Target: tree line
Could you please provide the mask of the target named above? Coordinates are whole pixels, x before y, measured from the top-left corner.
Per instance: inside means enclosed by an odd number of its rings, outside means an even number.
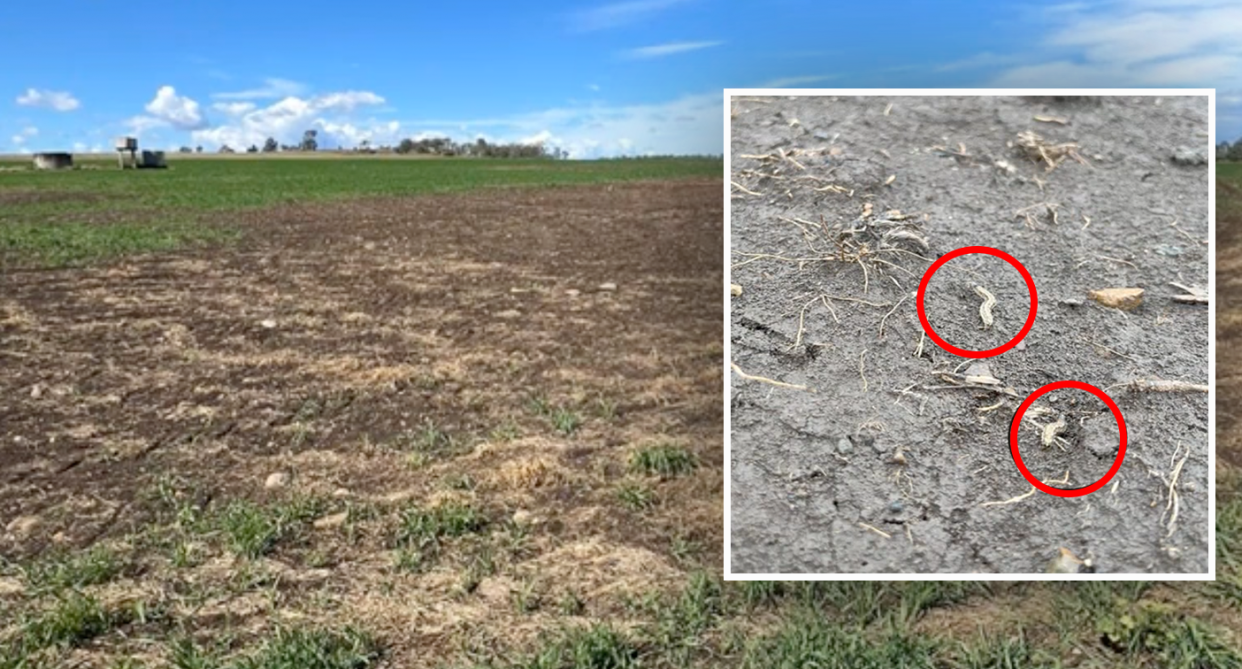
[[[413,154],[447,156],[465,156],[495,158],[533,158],[566,159],[569,153],[562,148],[545,146],[541,143],[533,144],[489,142],[480,138],[472,142],[456,142],[446,137],[435,137],[415,140],[407,137],[394,146],[386,145],[375,146],[365,139],[356,147],[347,151],[370,154]],[[243,150],[247,153],[301,152],[319,151],[318,131],[312,129],[304,132],[301,142],[297,144],[281,144],[274,138],[268,137],[262,146],[252,145]],[[193,147],[181,146],[180,153],[203,153],[202,146]],[[219,153],[238,153],[237,149],[225,144],[218,149]]]

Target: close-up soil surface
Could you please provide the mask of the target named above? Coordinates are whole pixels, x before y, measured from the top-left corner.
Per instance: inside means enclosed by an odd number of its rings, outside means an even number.
[[[1196,292],[1208,284],[1209,238],[1208,100],[1204,97],[736,97],[731,100],[730,341],[730,572],[737,574],[1041,573],[1063,547],[1101,574],[1207,573],[1210,542],[1209,308]],[[1047,384],[1067,380],[1090,384],[1114,400],[1123,417],[1128,443],[1119,470],[1102,488],[1086,495],[1062,498],[1037,490],[1019,471],[1010,450],[1010,429],[1020,402]],[[968,245],[990,247],[1010,255],[1031,275],[1039,302],[1029,334],[1004,353],[978,360],[949,353],[924,332],[916,306],[919,283],[934,260]],[[950,259],[929,279],[923,301],[932,331],[948,344],[972,352],[1010,343],[1026,323],[1033,299],[1019,271],[998,257],[975,253]],[[1066,491],[1089,486],[1107,474],[1118,456],[1119,425],[1104,401],[1081,389],[1060,389],[1041,395],[1019,419],[1018,441],[1023,462],[1040,482]]]

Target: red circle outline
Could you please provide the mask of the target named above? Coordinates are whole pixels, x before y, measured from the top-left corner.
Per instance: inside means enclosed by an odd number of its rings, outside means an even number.
[[[1036,390],[1021,403],[1014,414],[1010,430],[1010,439],[1011,451],[1014,461],[1022,475],[1039,490],[1052,495],[1066,498],[1084,496],[1098,490],[1108,483],[1120,469],[1126,452],[1127,442],[1127,433],[1125,421],[1117,404],[1103,391],[1087,383],[1070,380],[1064,380],[1048,384]],[[1050,486],[1035,478],[1026,467],[1020,455],[1018,445],[1018,431],[1021,419],[1034,400],[1044,394],[1062,388],[1071,388],[1089,392],[1104,402],[1112,412],[1117,422],[1120,437],[1118,453],[1110,470],[1100,479],[1091,485],[1074,489],[1061,489]]]
[[[1031,330],[1037,314],[1038,300],[1035,284],[1031,275],[1021,263],[1007,253],[994,248],[982,246],[970,246],[956,249],[943,255],[930,266],[923,275],[917,291],[916,300],[917,313],[925,332],[936,344],[949,353],[965,358],[984,358],[996,356],[1015,347]],[[1028,287],[1030,298],[1030,312],[1022,328],[1016,336],[1008,342],[991,349],[976,351],[958,348],[948,343],[934,332],[926,315],[924,304],[925,291],[933,274],[946,263],[954,258],[975,253],[990,255],[1001,259],[1013,266],[1020,274]]]

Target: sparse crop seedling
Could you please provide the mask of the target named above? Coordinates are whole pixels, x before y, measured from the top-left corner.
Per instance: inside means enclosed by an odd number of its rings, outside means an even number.
[[[563,435],[568,436],[572,435],[582,424],[582,419],[580,415],[575,412],[564,407],[557,407],[551,414],[550,419],[556,431]]]
[[[458,537],[468,534],[483,532],[489,523],[487,517],[476,506],[455,502],[449,502],[438,506],[427,508],[412,505],[401,512],[396,539],[399,545],[422,547],[435,544],[441,539]]]
[[[629,466],[632,471],[643,474],[671,478],[687,474],[693,471],[698,465],[697,458],[685,448],[670,444],[659,444],[651,446],[641,447],[630,453]]]
[[[318,515],[323,506],[320,500],[313,498],[299,498],[270,506],[261,506],[247,501],[235,501],[223,509],[218,520],[219,527],[225,536],[229,550],[244,557],[258,558],[272,551],[280,541],[287,539],[298,533]]]
[[[619,487],[617,493],[620,500],[625,506],[633,511],[645,511],[656,504],[656,495],[649,487],[639,482],[626,482]]]

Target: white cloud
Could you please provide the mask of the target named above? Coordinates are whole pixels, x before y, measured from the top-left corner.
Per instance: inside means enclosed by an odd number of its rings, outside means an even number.
[[[586,87],[593,92],[598,92],[602,89],[601,88],[598,84],[590,84]]]
[[[166,85],[158,89],[155,98],[144,107],[149,116],[148,127],[153,127],[163,124],[169,125],[182,130],[193,130],[207,126],[207,120],[202,113],[198,102],[188,97],[177,95],[174,87]],[[150,124],[150,119],[157,123]]]
[[[306,98],[289,96],[265,107],[252,107],[233,114],[224,122],[214,127],[197,129],[191,134],[195,142],[217,147],[222,144],[237,148],[263,144],[270,137],[283,144],[297,143],[307,129],[319,130],[319,144],[325,148],[338,145],[353,146],[365,139],[375,143],[394,143],[399,140],[400,124],[394,121],[382,122],[359,122],[348,117],[361,108],[384,104],[384,98],[370,91],[344,91]]]
[[[246,113],[255,109],[256,105],[251,102],[221,102],[212,104],[212,108],[230,116],[236,116]]]
[[[212,94],[213,99],[226,100],[248,100],[277,99],[302,95],[306,89],[305,85],[298,82],[279,78],[266,78],[262,87],[240,91]]]
[[[27,126],[18,133],[11,137],[11,143],[16,146],[23,146],[27,140],[38,135],[39,131],[37,127],[31,126]]]
[[[636,48],[625,51],[622,55],[632,59],[646,59],[662,57],[714,47],[724,43],[720,41],[696,41],[694,42],[677,42]]]
[[[25,92],[17,97],[16,103],[21,106],[45,108],[61,112],[76,110],[80,107],[80,102],[68,92],[30,88]]]
[[[690,0],[629,0],[595,7],[575,14],[572,19],[573,26],[577,31],[586,32],[617,28],[643,21],[679,5],[685,4]]]
[[[1163,86],[1242,87],[1242,5],[1218,0],[1122,0],[1088,6],[1078,4],[1054,6],[1036,17],[1050,28],[1045,38],[1036,44],[1039,51],[1022,59],[1026,62],[1002,73],[990,83],[997,86],[1084,87]],[[963,62],[1016,58],[981,54]]]
[[[798,76],[779,78],[769,81],[759,86],[759,88],[794,88],[822,82],[837,78],[837,75],[812,75],[808,76]]]

